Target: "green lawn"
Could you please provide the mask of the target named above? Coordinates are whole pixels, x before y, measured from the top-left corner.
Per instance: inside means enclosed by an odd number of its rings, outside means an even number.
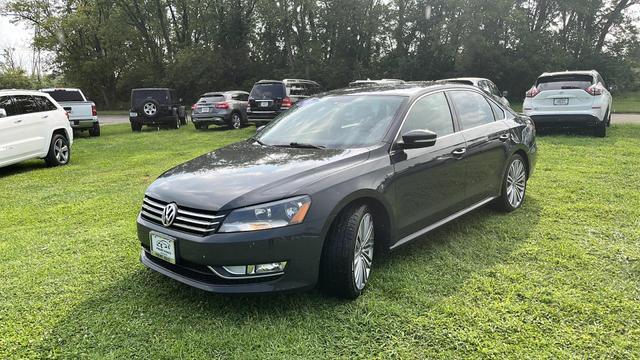
[[[581,135],[549,135],[539,137],[540,156],[524,208],[509,215],[481,209],[377,261],[368,291],[355,302],[344,302],[314,292],[255,297],[219,296],[192,289],[146,269],[138,262],[139,248],[135,230],[135,221],[145,188],[165,169],[215,148],[249,136],[254,130],[197,132],[190,127],[175,131],[150,131],[132,135],[128,125],[104,126],[102,138],[77,138],[71,166],[49,169],[37,160],[0,170],[0,358],[239,358],[463,358],[474,357],[519,358],[633,358],[640,354],[640,126],[615,125],[605,140]]]
[[[621,94],[613,93],[614,113],[636,113],[640,114],[640,92],[633,92],[629,93],[619,93]],[[522,101],[517,102],[512,102],[511,106],[514,111],[518,112],[522,112]]]

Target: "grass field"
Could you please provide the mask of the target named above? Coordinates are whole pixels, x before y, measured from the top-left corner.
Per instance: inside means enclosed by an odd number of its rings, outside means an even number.
[[[132,134],[127,125],[104,126],[102,138],[77,138],[70,166],[48,169],[38,160],[0,169],[0,358],[143,358],[164,359],[187,358],[466,358],[471,357],[522,358],[640,358],[640,126],[614,126],[605,140],[581,135],[549,135],[539,137],[540,154],[537,169],[530,183],[527,201],[522,209],[507,216],[484,208],[450,224],[376,262],[368,291],[354,303],[337,300],[315,292],[255,297],[213,295],[186,287],[144,268],[138,261],[139,247],[135,232],[135,221],[145,188],[164,170],[207,151],[251,135],[252,128],[236,132],[224,131],[197,132],[191,128]]]

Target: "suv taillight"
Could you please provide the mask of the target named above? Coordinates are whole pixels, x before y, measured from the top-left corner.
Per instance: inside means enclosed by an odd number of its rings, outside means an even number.
[[[526,97],[529,98],[533,98],[537,96],[540,92],[540,90],[535,86],[533,86],[530,90],[526,92]]]
[[[191,108],[193,110],[195,110],[197,105],[195,104],[193,104]]]
[[[586,89],[585,91],[591,95],[594,96],[598,96],[603,94],[603,89],[600,85],[599,82],[598,84],[593,85]]]
[[[217,103],[215,106],[215,108],[220,109],[229,109],[229,104],[225,102],[220,102],[222,103]]]
[[[293,106],[291,99],[289,97],[285,97],[282,101],[281,106],[283,108],[291,108],[292,104]]]
[[[96,105],[92,105],[92,116],[96,116],[98,115]]]

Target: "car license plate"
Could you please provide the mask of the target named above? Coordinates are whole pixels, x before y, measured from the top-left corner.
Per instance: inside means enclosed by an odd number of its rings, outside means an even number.
[[[150,247],[152,255],[173,264],[177,263],[176,262],[175,249],[175,239],[158,233],[152,232],[150,235],[151,245]]]
[[[135,112],[130,112],[130,117],[136,117],[139,115]]]
[[[569,99],[567,98],[557,98],[555,99],[554,100],[554,105],[568,105],[569,103]]]
[[[204,113],[209,113],[211,110],[211,108],[205,107],[203,108],[201,108],[201,112]]]
[[[260,107],[268,107],[269,105],[269,103],[267,102],[260,102]]]

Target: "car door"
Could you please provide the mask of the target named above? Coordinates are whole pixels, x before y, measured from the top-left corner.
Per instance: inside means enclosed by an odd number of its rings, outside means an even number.
[[[470,206],[497,195],[499,191],[505,164],[508,159],[508,152],[509,128],[504,120],[496,120],[491,101],[480,93],[466,90],[457,90],[448,92],[454,106],[458,121],[467,144],[463,155],[466,168],[466,205]]]
[[[19,158],[19,147],[15,146],[22,140],[20,139],[21,133],[20,128],[23,121],[22,115],[16,107],[12,96],[2,96],[0,99],[0,108],[4,109],[7,115],[6,117],[0,118],[0,165],[7,164]]]
[[[30,95],[16,95],[14,98],[15,105],[21,115],[14,121],[18,127],[15,129],[19,131],[18,140],[13,143],[18,157],[23,157],[32,156],[41,154],[46,145],[48,130],[47,122],[48,114],[41,112],[38,104],[35,98]]]
[[[456,131],[448,100],[444,92],[433,93],[416,100],[407,114],[399,135],[399,140],[403,134],[413,130],[430,130],[438,135],[435,146],[418,149],[392,150],[391,160],[394,165],[394,178],[392,187],[395,199],[395,209],[400,238],[410,235],[458,210],[465,197],[465,166],[457,154],[459,150],[465,148],[465,140],[461,133]]]

